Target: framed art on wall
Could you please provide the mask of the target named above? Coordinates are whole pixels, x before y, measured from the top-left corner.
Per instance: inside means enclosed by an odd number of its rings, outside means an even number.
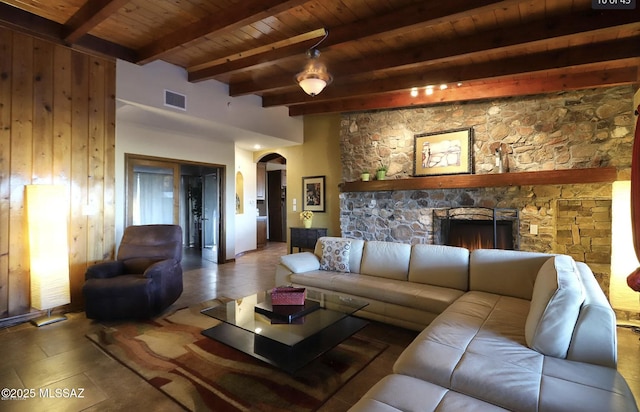
[[[451,174],[467,174],[473,172],[472,152],[473,138],[473,128],[465,128],[439,132],[427,133],[418,134],[414,136],[414,176],[425,176]]]
[[[315,212],[325,212],[325,176],[302,177],[303,189],[303,211],[307,210]]]

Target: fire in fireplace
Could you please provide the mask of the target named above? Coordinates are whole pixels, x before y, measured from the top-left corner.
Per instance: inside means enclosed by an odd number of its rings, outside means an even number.
[[[513,250],[512,221],[496,221],[495,229],[492,221],[474,220],[451,220],[449,229],[448,238],[445,244],[453,246],[459,246],[472,250],[481,248],[486,249],[492,248]]]
[[[519,228],[519,214],[517,209],[465,208],[442,209],[434,210],[434,239],[436,243],[446,245],[464,247],[470,250],[482,248],[487,249],[493,248],[514,250],[518,249]]]

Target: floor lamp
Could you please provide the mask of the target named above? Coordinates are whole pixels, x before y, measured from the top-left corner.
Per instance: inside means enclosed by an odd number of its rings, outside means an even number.
[[[637,118],[632,153],[631,176],[631,222],[633,238],[633,243],[636,256],[640,261],[640,104],[634,113]],[[629,287],[637,292],[640,292],[640,267],[637,267],[627,278],[627,283]],[[640,334],[640,328],[634,326],[633,330]]]
[[[68,197],[66,187],[62,185],[26,185],[26,207],[30,263],[30,278],[31,307],[40,310],[47,310],[47,316],[31,320],[37,326],[42,326],[67,319],[64,315],[51,316],[51,309],[70,303],[69,270],[68,241],[67,232]]]

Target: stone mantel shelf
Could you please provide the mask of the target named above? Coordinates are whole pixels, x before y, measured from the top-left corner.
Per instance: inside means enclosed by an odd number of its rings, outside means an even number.
[[[506,173],[498,174],[487,174],[445,175],[399,179],[377,180],[364,182],[360,181],[340,183],[340,192],[359,192],[382,191],[415,190],[473,188],[536,185],[575,184],[600,183],[609,183],[617,180],[617,169],[613,167],[606,167],[602,168],[595,168]]]

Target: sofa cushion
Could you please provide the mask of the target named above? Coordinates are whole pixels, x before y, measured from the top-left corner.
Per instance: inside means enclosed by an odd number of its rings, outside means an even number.
[[[474,398],[422,380],[403,375],[392,374],[385,377],[375,385],[351,408],[348,412],[386,412],[409,411],[432,411],[445,412],[452,411],[456,412],[473,410],[490,412],[495,411],[507,411],[499,407]]]
[[[637,411],[637,406],[632,393],[625,379],[616,369],[582,362],[576,362],[545,356],[542,377],[540,384],[541,389],[539,407],[539,411],[555,411],[562,412],[585,411],[623,411],[628,412]]]
[[[464,291],[468,290],[469,250],[464,248],[449,246],[425,244],[417,244],[412,247],[409,269],[408,280],[412,282],[457,289]]]
[[[373,276],[406,281],[408,277],[408,273],[411,250],[411,245],[398,243],[379,241],[367,241],[364,250],[362,260],[360,273]]]
[[[342,237],[336,237],[326,236],[318,239],[313,253],[318,257],[318,261],[322,256],[322,245],[325,240],[342,240],[350,242],[349,271],[355,273],[360,273],[361,267],[361,263],[365,241],[358,239],[353,239]]]
[[[322,255],[320,261],[320,269],[324,270],[342,272],[350,272],[349,262],[351,243],[350,241],[341,239],[324,239],[321,244],[322,250]]]
[[[394,372],[416,377],[450,389],[511,410],[536,411],[539,392],[540,374],[543,364],[543,355],[527,347],[524,343],[524,326],[530,303],[526,300],[478,292],[467,292],[440,315],[407,347],[394,364]]]
[[[345,273],[330,271],[317,270],[298,274],[291,274],[291,281],[296,285],[327,290],[354,295],[364,298],[411,308],[437,314],[443,311],[465,293],[460,290],[429,285],[419,284],[402,281],[352,273]]]
[[[530,302],[526,300],[472,291],[467,293],[455,302],[420,333],[398,358],[393,369],[394,373],[408,375],[509,410],[538,412],[543,411],[637,411],[632,394],[625,382],[616,369],[546,356],[526,346],[524,326],[529,310]]]
[[[528,346],[537,351],[546,355],[562,358],[566,357],[575,325],[584,299],[584,294],[574,261],[570,256],[560,255],[548,259],[539,270],[535,283],[530,308],[525,325],[525,337]]]
[[[144,258],[130,258],[122,261],[124,269],[124,274],[143,274],[148,267],[163,259],[153,258]]]
[[[548,253],[492,249],[474,249],[470,255],[469,278],[469,290],[480,291],[524,299],[531,300],[533,288],[537,274],[540,268],[550,257]]]

